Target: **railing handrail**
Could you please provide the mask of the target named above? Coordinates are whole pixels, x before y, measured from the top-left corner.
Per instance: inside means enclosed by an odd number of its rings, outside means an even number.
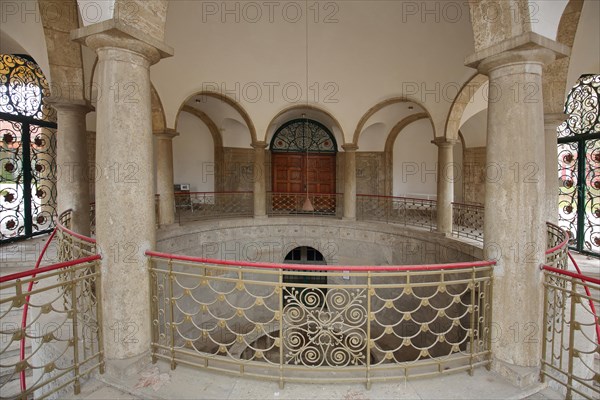
[[[433,203],[437,203],[437,200],[421,198],[412,197],[398,196],[383,195],[365,194],[356,194],[357,197],[379,198],[389,199],[393,199],[412,200],[423,201]]]
[[[579,273],[568,271],[558,268],[553,267],[548,265],[541,265],[540,269],[559,274],[582,280],[582,281],[589,282],[595,284],[600,285],[600,279],[595,278]]]
[[[67,228],[58,221],[56,223],[57,229],[59,229],[67,234],[85,242],[92,244],[96,244],[96,240],[92,238],[79,234]],[[65,212],[67,212],[72,210],[68,210]]]
[[[101,255],[91,255],[74,260],[70,261],[63,262],[51,265],[37,269],[32,269],[0,277],[0,283],[4,283],[6,282],[31,276],[35,277],[35,275],[60,269],[70,267],[76,265],[102,259]]]
[[[178,192],[174,192],[175,195],[181,195],[202,194],[249,194],[254,192],[252,191],[216,191],[218,192],[213,191],[199,192],[194,192],[180,191]]]
[[[454,205],[466,207],[471,207],[480,209],[484,209],[485,208],[483,205],[479,204],[472,203],[456,202],[453,201],[451,204]]]
[[[558,226],[550,222],[546,222],[546,225],[551,227],[563,233],[565,237],[565,239],[557,245],[553,247],[546,250],[545,253],[546,255],[554,252],[557,250],[562,248],[567,245],[570,238],[568,232],[567,232]]]
[[[326,196],[343,195],[343,193],[338,193],[336,192],[330,193],[304,192],[290,192],[270,191],[265,192],[268,194],[275,194],[296,195],[302,196],[311,195],[319,195]]]
[[[319,271],[317,272],[338,271],[363,272],[374,271],[420,271],[443,270],[473,268],[477,268],[495,265],[496,261],[492,260],[488,261],[480,261],[456,263],[440,264],[410,265],[386,266],[359,266],[325,265],[291,264],[249,262],[243,262],[205,258],[180,255],[147,250],[145,254],[150,257],[171,260],[183,261],[227,266],[246,267],[269,269],[302,270]]]

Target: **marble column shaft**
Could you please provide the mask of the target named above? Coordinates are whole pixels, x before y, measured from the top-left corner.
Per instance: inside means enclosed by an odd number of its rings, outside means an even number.
[[[266,176],[265,155],[267,146],[266,142],[257,142],[252,144],[254,151],[254,166],[253,170],[254,188],[253,200],[254,202],[254,217],[261,218],[266,216]]]
[[[539,267],[543,263],[546,245],[545,172],[545,157],[542,90],[542,66],[554,59],[554,53],[547,49],[539,48],[530,50],[511,50],[486,58],[479,66],[479,70],[489,76],[490,96],[488,111],[487,157],[484,229],[484,258],[498,260],[494,270],[492,352],[499,365],[508,365],[528,367],[540,367],[542,323],[542,273]]]
[[[57,112],[57,152],[56,156],[57,170],[57,211],[58,215],[67,210],[72,209],[71,226],[72,230],[86,236],[90,234],[90,202],[91,202],[89,186],[90,166],[88,162],[88,155],[86,121],[86,114],[91,110],[90,106],[82,102],[55,99],[51,99],[51,103]]]
[[[356,152],[358,148],[355,144],[346,144],[342,146],[345,152],[344,163],[344,187],[343,202],[344,206],[343,211],[343,218],[349,220],[356,220]]]
[[[437,231],[448,235],[452,233],[452,203],[454,200],[454,174],[453,153],[453,146],[458,142],[455,140],[448,140],[444,138],[439,138],[431,142],[438,146],[438,160],[437,183]]]
[[[159,196],[159,225],[169,225],[175,223],[175,207],[174,184],[173,153],[173,139],[180,134],[172,130],[168,130],[163,133],[155,133],[154,135],[157,139],[157,166],[156,170],[157,178],[157,192]]]

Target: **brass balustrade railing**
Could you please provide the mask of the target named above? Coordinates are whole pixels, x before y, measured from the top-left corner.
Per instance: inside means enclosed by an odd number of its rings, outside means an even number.
[[[206,219],[233,217],[248,217],[253,215],[253,193],[248,191],[241,191],[237,192],[179,192],[175,193],[176,220],[180,223],[182,222]]]
[[[95,243],[90,239],[76,234],[67,228],[70,220],[69,211],[59,217],[54,237],[58,242],[58,257],[63,262],[39,268],[45,249],[42,253],[34,269],[0,277],[0,360],[4,378],[0,382],[0,397],[5,398],[44,398],[52,395],[60,397],[71,386],[76,394],[80,392],[80,384],[94,369],[103,372],[103,359],[100,302],[98,289],[100,272],[99,264],[100,256],[95,254]],[[21,386],[11,385],[18,377]],[[26,342],[32,347],[26,352]],[[30,377],[28,385],[26,376]]]
[[[267,215],[273,215],[328,216],[341,216],[343,200],[343,195],[335,193],[328,194],[268,192],[266,197],[267,207]]]
[[[600,374],[595,357],[600,357],[600,316],[596,309],[600,301],[600,280],[583,275],[574,259],[568,252],[569,234],[554,224],[548,223],[548,235],[546,257],[546,265],[542,266],[544,273],[544,300],[541,378],[543,382],[548,378],[557,385],[568,400],[574,397],[592,399],[600,398]],[[577,272],[568,271],[569,256]]]
[[[358,220],[378,221],[397,224],[405,226],[414,226],[424,228],[431,231],[435,229],[436,223],[437,204],[435,200],[401,197],[370,195],[358,194],[356,197],[356,216]]]
[[[212,260],[152,252],[146,252],[149,258],[153,360],[166,359],[173,368],[180,364],[278,381],[282,387],[285,382],[363,382],[369,387],[372,382],[436,375],[463,370],[471,372],[478,366],[489,366],[491,361],[490,341],[493,262],[473,262],[460,264],[376,267],[263,264]],[[319,283],[307,283],[305,276],[319,276]]]
[[[567,232],[556,225],[548,222],[547,224],[547,244],[545,254],[545,263],[546,265],[565,270],[568,268],[568,246],[569,236]]]
[[[484,215],[484,207],[481,205],[452,202],[453,218],[452,232],[455,237],[466,237],[483,243]]]

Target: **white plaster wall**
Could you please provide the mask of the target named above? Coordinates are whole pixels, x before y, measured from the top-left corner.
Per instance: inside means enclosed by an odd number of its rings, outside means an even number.
[[[450,20],[442,15],[436,23],[435,16],[408,15],[402,12],[406,2],[372,1],[351,2],[316,2],[321,11],[317,18],[311,10],[308,39],[308,67],[310,86],[308,102],[323,107],[339,120],[348,142],[358,121],[369,108],[385,99],[405,94],[426,105],[441,133],[453,98],[444,94],[446,84],[459,87],[472,74],[472,70],[464,66],[464,58],[474,50],[467,3],[461,3],[460,18]],[[255,123],[259,137],[263,137],[269,122],[279,112],[289,106],[306,103],[306,19],[291,23],[281,15],[288,2],[278,2],[271,22],[267,11],[257,22],[248,22],[243,14],[237,23],[234,16],[208,15],[202,11],[207,2],[178,1],[170,3],[165,42],[175,48],[175,57],[163,60],[152,68],[152,78],[165,105],[168,126],[172,126],[179,105],[191,94],[200,90],[207,84],[224,86],[225,92],[238,99]],[[256,96],[255,88],[262,87],[262,96]],[[269,84],[274,84],[274,93],[270,97]],[[303,89],[302,95],[297,97],[296,88]],[[223,2],[213,3],[220,8]],[[331,15],[330,24],[324,21]]]
[[[0,38],[9,37],[21,47],[25,50],[25,52],[35,59],[49,81],[51,79],[45,38],[41,18],[40,11],[37,0],[24,0],[20,1],[0,0]],[[4,52],[5,41],[0,39],[0,52]],[[6,49],[7,52],[11,49]]]
[[[86,26],[113,18],[115,4],[115,0],[77,0],[79,10],[84,27]]]
[[[553,40],[556,40],[559,25],[561,17],[568,2],[568,0],[528,0],[531,27],[531,31],[547,37]]]
[[[398,136],[394,144],[393,157],[393,196],[399,196],[414,197],[435,199],[437,191],[436,173],[437,167],[437,147],[431,143],[432,138],[431,123],[427,120],[419,120],[407,126]]]
[[[476,114],[472,116],[461,126],[460,130],[464,138],[466,147],[468,148],[477,147],[485,147],[487,138],[487,108],[480,111]]]
[[[212,137],[209,130],[200,119],[188,113],[182,112],[178,119],[178,132],[181,134],[173,139],[174,171],[174,183],[177,184],[185,183],[190,184],[190,191],[214,191],[214,146]]]

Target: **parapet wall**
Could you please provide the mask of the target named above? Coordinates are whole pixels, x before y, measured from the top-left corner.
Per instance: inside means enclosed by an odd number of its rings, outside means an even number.
[[[306,217],[273,217],[260,219],[248,218],[200,221],[179,226],[175,225],[157,230],[157,251],[183,255],[227,260],[282,263],[288,251],[300,246],[309,246],[321,251],[328,265],[411,265],[473,261],[482,259],[482,249],[476,245],[449,238],[434,232],[382,223],[349,221],[330,218]]]

